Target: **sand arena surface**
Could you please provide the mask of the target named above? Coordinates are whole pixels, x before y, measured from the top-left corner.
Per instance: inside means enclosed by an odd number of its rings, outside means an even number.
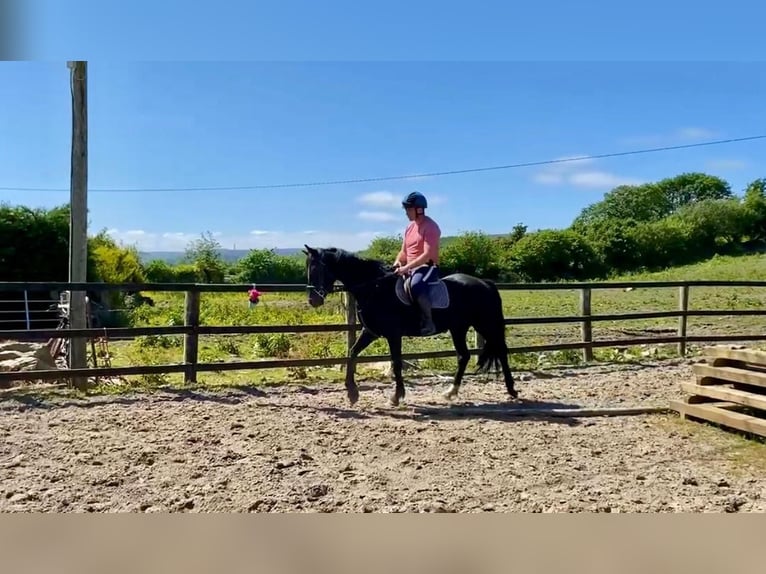
[[[218,391],[164,391],[153,394],[76,399],[60,396],[38,400],[0,396],[0,511],[150,512],[155,511],[318,512],[475,512],[480,511],[587,512],[765,511],[764,446],[746,443],[734,434],[663,414],[587,418],[505,417],[499,414],[455,416],[418,414],[412,407],[448,405],[440,395],[449,379],[419,378],[417,372],[407,372],[407,395],[401,407],[390,408],[386,401],[394,385],[381,375],[379,382],[360,382],[360,403],[350,409],[342,384],[291,384]],[[692,377],[690,362],[664,363],[644,366],[603,366],[549,371],[546,376],[517,372],[517,387],[522,398],[538,406],[578,407],[667,406],[667,399],[681,396],[677,384]],[[455,403],[494,406],[507,401],[501,380],[468,377]],[[745,447],[748,457],[736,454]]]

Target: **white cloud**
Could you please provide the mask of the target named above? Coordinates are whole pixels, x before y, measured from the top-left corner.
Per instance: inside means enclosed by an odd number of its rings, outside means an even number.
[[[427,194],[427,198],[429,206],[444,205],[447,201],[446,197],[439,195],[433,195]]]
[[[562,174],[548,171],[545,171],[534,174],[531,178],[538,183],[545,184],[559,184],[564,183],[566,177]]]
[[[622,185],[638,185],[642,183],[642,180],[635,178],[625,177],[602,171],[588,171],[586,172],[574,173],[569,176],[568,181],[572,184],[579,187],[587,187],[600,188],[604,187],[613,188]]]
[[[392,192],[386,191],[377,191],[362,195],[358,199],[359,202],[368,205],[380,208],[401,208],[401,197],[395,196]]]
[[[391,222],[400,220],[400,217],[390,212],[380,211],[362,211],[357,215],[361,219],[371,221],[387,222]]]
[[[405,193],[396,195],[389,191],[378,191],[365,194],[357,198],[357,202],[380,209],[401,209],[401,203]],[[436,194],[429,194],[424,192],[430,206],[443,205],[446,201],[446,197]],[[366,214],[371,212],[362,212]]]
[[[222,234],[216,238],[223,248],[229,249],[278,248],[301,248],[305,243],[325,247],[334,246],[352,250],[365,249],[373,239],[378,236],[395,235],[396,231],[371,230],[356,232],[346,232],[318,230],[292,232],[274,231],[236,235]],[[190,242],[200,237],[200,233],[184,232],[153,232],[143,231],[139,234],[114,230],[108,230],[109,235],[124,245],[135,245],[140,251],[183,251]]]
[[[596,160],[582,155],[574,155],[557,158],[561,160],[573,160],[550,164],[532,175],[532,180],[543,185],[568,185],[585,188],[613,188],[619,185],[637,185],[642,183],[642,179],[622,176],[605,171],[591,168]]]
[[[712,160],[707,163],[709,169],[731,170],[744,169],[748,164],[745,160],[729,159],[718,159],[716,160]]]
[[[711,130],[705,128],[693,127],[688,127],[677,130],[674,134],[676,138],[686,140],[703,140],[713,138],[716,134]]]

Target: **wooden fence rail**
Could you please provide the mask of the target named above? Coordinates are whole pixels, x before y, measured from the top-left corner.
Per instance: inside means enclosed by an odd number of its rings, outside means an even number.
[[[510,347],[510,353],[516,353],[580,349],[585,361],[592,361],[594,348],[642,345],[676,344],[681,355],[685,355],[687,344],[693,342],[707,343],[753,341],[766,340],[766,335],[717,335],[691,336],[687,334],[687,317],[702,316],[766,316],[766,309],[688,310],[689,290],[694,287],[749,287],[766,288],[766,281],[620,281],[620,282],[496,284],[500,290],[525,291],[533,290],[580,291],[580,314],[571,316],[509,317],[504,320],[507,325],[530,325],[568,323],[581,323],[581,340],[576,342]],[[288,367],[323,366],[347,364],[347,357],[329,358],[278,359],[219,363],[199,363],[199,336],[233,334],[347,332],[347,350],[353,345],[359,327],[356,322],[355,303],[351,294],[347,294],[346,323],[334,324],[220,326],[200,324],[200,293],[244,293],[251,285],[230,284],[158,283],[144,284],[0,282],[0,291],[78,291],[185,292],[184,325],[172,326],[115,328],[0,330],[0,340],[93,337],[133,337],[149,335],[184,335],[184,361],[179,364],[7,372],[0,372],[0,383],[18,380],[68,380],[83,377],[100,377],[174,373],[184,373],[185,382],[196,382],[197,373]],[[678,287],[678,309],[674,311],[659,311],[592,315],[591,310],[591,293],[596,289],[663,288]],[[593,340],[593,323],[608,321],[626,321],[658,318],[678,318],[677,335],[608,340]],[[307,292],[306,285],[286,284],[259,285],[259,290],[265,292]],[[454,350],[446,350],[404,354],[405,359],[454,357]],[[357,358],[359,363],[389,360],[389,355],[370,355]],[[470,349],[472,355],[479,354],[481,343],[480,339],[476,348]]]

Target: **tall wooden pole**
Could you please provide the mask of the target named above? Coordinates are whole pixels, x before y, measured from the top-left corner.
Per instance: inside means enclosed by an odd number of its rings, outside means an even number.
[[[88,147],[87,132],[87,61],[69,61],[68,66],[71,72],[72,108],[72,139],[71,162],[69,270],[69,282],[83,283],[87,281],[87,182],[88,174],[87,151]],[[86,293],[82,291],[71,291],[69,302],[69,317],[71,328],[76,329],[86,328]],[[87,368],[86,339],[82,337],[71,338],[69,357],[69,368]],[[79,388],[84,388],[87,382],[86,377],[74,377],[73,384]]]

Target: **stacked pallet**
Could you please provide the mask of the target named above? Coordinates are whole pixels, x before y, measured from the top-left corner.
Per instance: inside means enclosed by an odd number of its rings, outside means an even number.
[[[704,351],[705,362],[692,365],[697,382],[691,383],[681,383],[681,390],[688,395],[684,399],[672,401],[670,406],[684,418],[695,419],[715,423],[722,426],[766,437],[766,351],[722,346],[711,346]]]

